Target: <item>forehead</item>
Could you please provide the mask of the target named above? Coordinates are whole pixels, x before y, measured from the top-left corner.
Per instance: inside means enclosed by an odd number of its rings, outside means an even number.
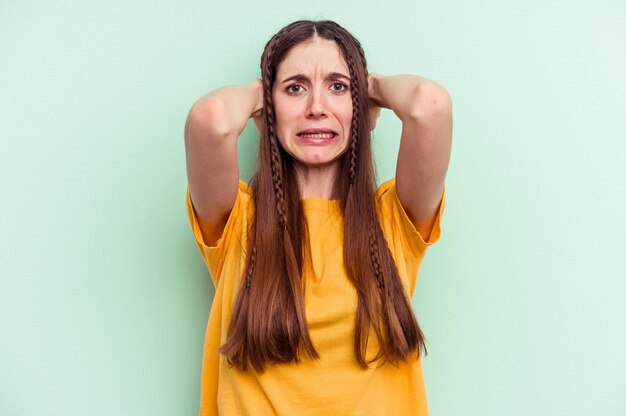
[[[349,77],[349,69],[340,49],[336,42],[321,38],[316,38],[299,44],[295,46],[287,53],[277,69],[277,78],[281,79],[281,76],[287,76],[295,74],[311,75],[312,72],[320,72],[323,74],[334,72],[342,73]]]

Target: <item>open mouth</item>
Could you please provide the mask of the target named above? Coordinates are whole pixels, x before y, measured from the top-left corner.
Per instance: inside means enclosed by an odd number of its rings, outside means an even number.
[[[335,136],[335,133],[330,132],[328,133],[304,133],[298,134],[299,137],[306,138],[320,138],[318,139],[327,138],[331,138]]]
[[[308,129],[297,134],[298,137],[305,139],[331,139],[339,135],[334,131],[327,129]]]

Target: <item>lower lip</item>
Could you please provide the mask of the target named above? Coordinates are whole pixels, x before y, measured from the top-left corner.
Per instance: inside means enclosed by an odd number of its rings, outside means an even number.
[[[331,143],[336,142],[338,138],[337,134],[332,135],[334,136],[322,138],[316,137],[305,137],[298,135],[296,136],[300,142],[305,143],[303,144],[318,145],[323,145]]]

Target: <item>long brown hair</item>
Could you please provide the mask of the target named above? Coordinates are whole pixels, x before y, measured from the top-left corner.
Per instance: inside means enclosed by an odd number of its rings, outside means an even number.
[[[344,257],[345,269],[358,294],[354,343],[355,357],[360,366],[367,367],[368,363],[381,358],[396,364],[415,352],[418,358],[422,350],[426,353],[424,337],[417,323],[377,217],[374,198],[376,184],[371,151],[371,138],[368,126],[368,97],[366,60],[360,43],[346,30],[332,21],[297,21],[280,30],[267,44],[260,60],[264,93],[264,118],[260,141],[258,168],[251,182],[255,210],[253,225],[249,231],[249,242],[246,268],[233,310],[226,343],[219,350],[235,366],[245,372],[248,361],[260,373],[267,363],[299,362],[304,354],[313,360],[319,356],[309,336],[305,315],[303,266],[306,256],[307,232],[293,160],[277,141],[272,91],[278,65],[292,47],[317,36],[337,43],[349,68],[353,111],[349,148],[340,157],[333,193],[339,199],[344,221]],[[371,361],[365,359],[370,328],[376,333],[380,349]]]

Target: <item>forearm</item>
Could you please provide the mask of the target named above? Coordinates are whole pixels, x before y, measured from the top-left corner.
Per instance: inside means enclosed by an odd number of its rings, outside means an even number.
[[[370,74],[369,83],[369,97],[379,106],[390,109],[404,122],[424,120],[432,111],[448,110],[449,104],[449,97],[445,88],[432,81],[418,75],[403,75],[383,76],[376,74]]]

